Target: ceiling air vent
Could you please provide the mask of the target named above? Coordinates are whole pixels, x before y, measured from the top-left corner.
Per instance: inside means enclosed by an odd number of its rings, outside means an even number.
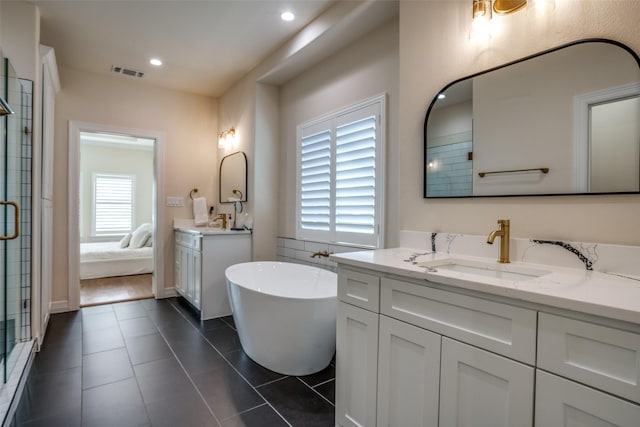
[[[113,72],[120,74],[127,75],[125,76],[137,77],[141,78],[144,76],[144,72],[139,71],[128,68],[121,67],[112,65],[111,70]]]

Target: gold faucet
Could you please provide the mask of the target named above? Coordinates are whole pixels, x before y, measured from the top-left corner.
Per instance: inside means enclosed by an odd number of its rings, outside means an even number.
[[[492,231],[488,237],[487,243],[492,245],[496,236],[501,237],[500,244],[499,256],[498,263],[510,263],[509,255],[510,227],[510,220],[506,219],[501,219],[497,221],[501,229]]]
[[[215,220],[221,219],[222,220],[222,224],[221,228],[224,229],[226,229],[227,225],[227,214],[223,213],[222,214],[218,214],[214,219]]]

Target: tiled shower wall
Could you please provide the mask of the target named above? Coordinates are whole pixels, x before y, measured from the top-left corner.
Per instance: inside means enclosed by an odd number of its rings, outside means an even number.
[[[439,146],[427,149],[427,160],[434,163],[434,167],[427,169],[427,191],[429,195],[433,197],[444,196],[468,196],[472,195],[472,162],[469,158],[469,154],[472,150],[472,141],[462,142]]]
[[[332,244],[278,237],[277,240],[277,260],[279,261],[310,265],[326,269],[335,272],[337,271],[337,264],[325,257],[319,256],[311,257],[314,253],[318,252],[341,253],[366,250],[361,247],[350,246],[346,245]]]
[[[20,272],[21,318],[20,325],[21,329],[19,341],[28,341],[31,337],[31,263],[31,252],[32,232],[31,228],[32,218],[32,145],[33,113],[33,81],[20,79],[22,87],[22,121],[21,162],[21,189],[20,204],[21,208],[20,229],[21,249]]]

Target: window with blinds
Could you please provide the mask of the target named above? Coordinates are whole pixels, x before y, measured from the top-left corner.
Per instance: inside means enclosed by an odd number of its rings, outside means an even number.
[[[336,243],[344,243],[375,247],[381,247],[381,221],[384,132],[384,97],[382,96],[332,114],[298,126],[298,215],[297,238],[302,239]]]
[[[99,236],[120,235],[128,233],[132,230],[134,215],[134,199],[135,177],[130,175],[94,174],[93,179],[94,212],[93,219],[93,236]]]

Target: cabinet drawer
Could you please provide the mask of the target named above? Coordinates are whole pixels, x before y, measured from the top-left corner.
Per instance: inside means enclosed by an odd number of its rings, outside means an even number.
[[[640,403],[640,335],[612,328],[544,313],[540,313],[538,335],[538,367]]]
[[[559,426],[606,426],[637,427],[640,419],[640,406],[563,378],[538,370],[536,376],[536,402],[535,417],[536,427]]]
[[[457,294],[397,280],[382,278],[380,296],[380,309],[381,313],[459,340],[532,365],[535,363],[536,326],[536,315],[535,311],[464,295]]]
[[[375,312],[379,312],[379,300],[380,278],[377,276],[358,272],[346,269],[340,269],[338,276],[338,300]]]
[[[201,250],[201,243],[202,239],[200,235],[196,234],[187,233],[179,232],[175,232],[175,244],[183,246],[199,251]]]

